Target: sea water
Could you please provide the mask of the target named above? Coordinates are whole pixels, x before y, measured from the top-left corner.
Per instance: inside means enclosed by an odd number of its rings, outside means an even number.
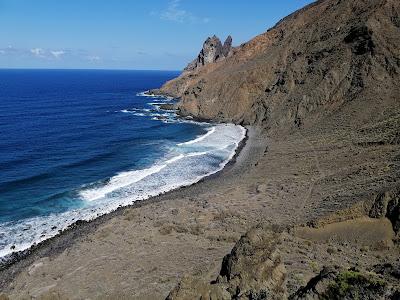
[[[144,91],[158,87],[168,80],[178,76],[179,72],[153,71],[56,70],[0,70],[0,258],[5,259],[13,252],[23,250],[56,234],[78,220],[89,220],[123,206],[184,186],[190,185],[209,175],[220,171],[233,156],[238,145],[245,135],[244,128],[230,124],[219,124],[201,123],[178,118],[174,112],[160,109],[160,103],[175,103],[175,99],[158,96],[149,96]]]

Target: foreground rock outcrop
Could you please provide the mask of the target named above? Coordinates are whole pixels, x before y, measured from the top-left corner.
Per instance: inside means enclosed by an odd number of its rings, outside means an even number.
[[[263,225],[258,225],[245,234],[235,245],[231,252],[223,258],[221,267],[218,277],[210,283],[200,277],[187,276],[173,289],[167,298],[169,300],[198,299],[206,300],[217,299],[225,300],[242,299],[289,299],[293,300],[330,299],[395,299],[400,295],[400,283],[399,262],[380,264],[375,264],[372,258],[375,254],[367,253],[366,245],[375,245],[375,251],[385,255],[382,244],[390,242],[393,235],[388,234],[392,231],[385,221],[376,221],[365,218],[358,218],[348,222],[335,222],[317,229],[308,227],[283,228],[279,226]],[[355,266],[349,267],[341,261],[340,257],[351,255],[360,246],[364,247],[361,252],[365,258]],[[307,271],[307,263],[311,268],[311,272],[300,281],[300,273],[303,277]],[[392,245],[392,249],[388,252],[395,256],[397,251]],[[298,253],[308,257],[308,261],[298,257]],[[386,228],[388,235],[382,234],[382,228]],[[328,240],[330,246],[325,247]],[[362,235],[358,234],[361,228]]]
[[[219,275],[215,281],[210,283],[205,282],[200,279],[187,277],[173,290],[167,298],[168,300],[189,299],[282,299],[287,297],[285,286],[285,269],[282,263],[278,248],[281,241],[281,229],[265,227],[259,226],[249,231],[246,235],[241,238],[229,254],[224,257]]]
[[[400,239],[400,191],[399,187],[394,189],[385,191],[378,194],[375,199],[373,205],[370,210],[369,215],[374,218],[382,218],[386,217],[391,221],[394,231],[397,235],[397,239]]]

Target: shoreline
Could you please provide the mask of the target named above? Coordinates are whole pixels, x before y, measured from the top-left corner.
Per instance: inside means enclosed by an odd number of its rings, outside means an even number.
[[[64,233],[64,232],[82,224],[91,222],[105,215],[111,214],[111,213],[124,207],[131,207],[136,202],[149,200],[154,197],[157,197],[175,190],[191,186],[197,183],[202,182],[205,178],[212,177],[217,174],[230,165],[231,160],[234,160],[237,155],[241,150],[243,140],[247,140],[247,130],[244,126],[240,126],[244,131],[242,139],[236,143],[236,147],[231,156],[226,161],[220,162],[225,165],[221,168],[220,167],[194,182],[188,184],[184,184],[180,186],[153,196],[151,196],[142,200],[137,200],[127,205],[121,204],[117,207],[116,205],[114,209],[88,219],[78,219],[74,221],[53,235],[38,242],[35,242],[26,248],[24,249],[19,249],[11,248],[14,252],[9,253],[4,256],[0,257],[0,272],[19,260],[29,255],[37,247],[43,243],[52,239]],[[178,99],[171,96],[159,93],[158,95],[150,92],[154,90],[148,90],[137,94],[145,97],[158,98],[163,98],[168,101],[174,99]],[[184,120],[189,122],[194,121],[211,125],[215,125],[224,124],[224,123],[213,122],[210,120],[189,120],[179,115],[178,111],[174,110],[176,118]],[[165,104],[170,105],[168,102],[159,104]],[[169,109],[161,108],[164,110],[171,110]],[[154,105],[154,103],[150,103],[148,104]]]
[[[238,144],[232,157],[221,170],[202,178],[198,181],[190,185],[177,188],[147,199],[134,202],[126,206],[120,206],[115,210],[90,220],[78,220],[70,225],[65,229],[61,231],[56,235],[36,244],[25,250],[13,253],[7,260],[0,262],[0,289],[4,288],[7,284],[11,282],[18,274],[35,261],[46,256],[53,256],[62,252],[75,243],[81,238],[96,230],[100,226],[114,218],[122,215],[127,210],[141,207],[162,201],[166,201],[175,195],[189,193],[191,189],[195,189],[205,183],[208,183],[222,177],[237,165],[239,157],[249,145],[249,139],[255,135],[253,127],[243,127],[245,131],[243,139]]]

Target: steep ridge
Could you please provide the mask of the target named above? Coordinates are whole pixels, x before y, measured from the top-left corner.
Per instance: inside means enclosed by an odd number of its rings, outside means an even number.
[[[400,91],[399,83],[400,63],[399,54],[400,34],[400,3],[394,0],[320,0],[283,19],[275,27],[232,50],[228,57],[205,65],[200,68],[187,68],[180,77],[165,84],[159,91],[171,95],[182,98],[179,105],[181,114],[194,116],[199,118],[258,125],[272,132],[310,126],[346,106],[350,101],[359,103],[360,112],[351,116],[352,123],[362,124],[366,116],[371,117],[385,113],[388,106],[398,108],[399,104],[396,98]],[[350,117],[350,111],[341,111],[342,118]]]

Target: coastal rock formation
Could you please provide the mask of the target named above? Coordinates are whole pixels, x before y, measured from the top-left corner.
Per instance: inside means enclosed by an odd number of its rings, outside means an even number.
[[[218,37],[215,35],[207,38],[203,45],[203,47],[196,59],[194,59],[190,64],[189,62],[188,66],[183,70],[187,72],[197,70],[208,64],[214,63],[223,59],[228,56],[232,48],[232,37],[229,35],[223,45]]]
[[[277,228],[258,226],[250,231],[240,239],[230,253],[224,257],[218,279],[208,284],[200,279],[186,277],[167,297],[168,300],[191,299],[279,299],[283,299],[287,297],[285,286],[285,269],[282,263],[278,247],[281,242],[281,229]]]
[[[231,56],[235,48],[232,47],[232,37],[228,35],[223,45],[218,37],[216,35],[207,38],[203,45],[202,49],[196,58],[186,66],[181,75],[177,78],[167,82],[159,89],[154,89],[150,90],[150,94],[160,94],[173,97],[181,97],[189,86],[193,83],[197,81],[199,73],[208,72],[211,70],[220,62]]]
[[[209,49],[207,45],[211,40],[213,45],[208,52],[212,56],[200,54],[196,62],[191,64],[180,77],[165,84],[160,91],[181,98],[179,108],[182,115],[192,115],[199,118],[246,124],[253,124],[261,126],[270,132],[280,132],[312,126],[343,108],[342,115],[346,118],[351,112],[346,110],[350,105],[353,112],[353,122],[363,124],[365,116],[376,118],[384,112],[385,108],[391,105],[398,108],[400,102],[396,100],[399,94],[400,66],[399,57],[400,31],[398,24],[398,16],[400,12],[400,3],[394,0],[354,0],[348,1],[320,0],[283,19],[275,27],[232,50],[230,55],[222,61],[217,61],[222,51],[217,40],[210,38],[203,49]]]
[[[229,35],[225,41],[222,49],[222,53],[224,57],[228,57],[231,52],[232,48],[232,37]]]

